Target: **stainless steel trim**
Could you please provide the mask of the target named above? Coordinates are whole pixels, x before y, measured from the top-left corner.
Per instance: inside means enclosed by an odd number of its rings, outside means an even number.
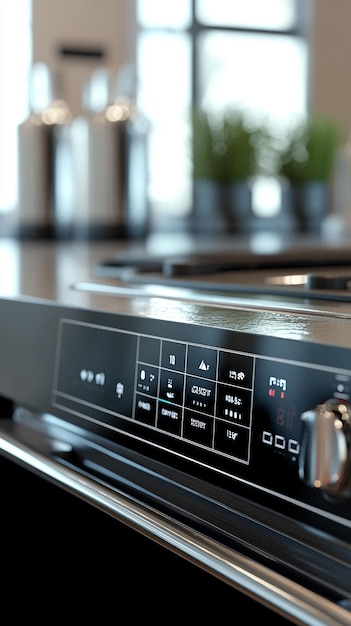
[[[194,287],[177,286],[176,284],[164,285],[153,282],[147,283],[134,287],[114,283],[110,284],[106,282],[97,282],[91,281],[81,281],[71,285],[72,290],[112,296],[162,298],[170,300],[183,301],[190,303],[194,302],[203,305],[224,308],[234,308],[244,310],[258,309],[258,300],[250,296],[250,292],[244,284],[241,288],[243,293],[230,292],[227,296],[225,292],[205,290],[196,291]],[[269,311],[280,310],[284,312],[317,315],[325,317],[348,317],[348,311],[344,312],[340,309],[331,311],[327,309],[326,303],[312,305],[301,298],[295,302],[291,299],[288,304],[283,300],[264,299],[264,295],[274,295],[265,292],[262,287],[256,287],[256,291],[251,290],[254,296],[260,293],[259,309]]]
[[[80,474],[22,443],[13,436],[0,430],[0,454],[43,476],[118,520],[124,523],[199,566],[233,587],[301,626],[351,626],[351,613],[338,605],[325,599],[250,559],[242,556],[190,528],[131,498],[126,495],[122,495]]]

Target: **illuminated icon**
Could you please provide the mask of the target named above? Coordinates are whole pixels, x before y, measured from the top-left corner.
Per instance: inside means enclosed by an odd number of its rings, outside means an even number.
[[[149,381],[151,382],[155,379],[155,375],[154,374],[150,374],[149,377]]]
[[[170,354],[169,357],[169,364],[173,366],[175,366],[176,362],[176,356],[174,354]]]
[[[205,363],[205,362],[203,359],[200,363],[199,368],[199,370],[206,371],[208,371],[210,369],[210,365]]]
[[[152,408],[151,404],[148,402],[144,400],[139,400],[138,403],[138,408],[142,409],[145,412],[151,412]]]
[[[173,380],[170,378],[168,378],[167,383],[167,387],[171,389],[172,387],[173,389]]]
[[[241,371],[239,372],[238,372],[234,370],[229,370],[229,378],[235,380],[243,381],[245,378],[245,373]]]
[[[141,370],[140,372],[140,376],[141,380],[145,380],[146,376],[146,374],[145,370]]]
[[[269,396],[274,397],[276,394],[276,389],[280,389],[280,398],[283,399],[285,398],[285,393],[287,389],[287,383],[286,379],[281,378],[277,378],[273,376],[271,376],[269,380]]]
[[[235,441],[236,440],[238,436],[238,432],[233,431],[229,430],[227,430],[226,433],[227,438]]]
[[[269,380],[269,386],[271,387],[275,387],[283,389],[285,392],[287,388],[287,383],[286,379],[281,378],[277,378],[273,376],[271,376]]]
[[[235,411],[232,409],[228,409],[226,408],[224,412],[224,416],[237,421],[241,421],[243,419],[243,415],[237,411]]]
[[[102,372],[95,374],[95,381],[97,385],[104,385],[105,383],[105,374]]]
[[[118,399],[119,397],[120,399],[124,392],[124,385],[120,382],[119,381],[116,385],[116,392]]]
[[[262,439],[263,443],[270,445],[274,444],[273,443],[273,434],[268,431],[264,431],[262,434]]]
[[[275,435],[274,442],[275,447],[281,449],[285,449],[286,443],[285,439],[283,436],[279,435]]]
[[[94,374],[92,371],[84,369],[83,368],[80,372],[80,377],[82,381],[92,382],[94,379]]]
[[[167,391],[166,395],[169,400],[173,400],[175,397],[175,393],[172,391]]]
[[[230,404],[241,405],[242,405],[242,400],[240,397],[231,395],[232,394],[226,394],[225,397],[225,402]]]
[[[278,449],[285,450],[287,449],[289,453],[295,456],[290,457],[294,460],[296,460],[295,454],[297,456],[300,452],[300,446],[298,441],[291,439],[290,438],[287,442],[284,437],[280,435],[274,435],[268,431],[263,431],[262,436],[262,442],[270,446],[273,446]]]
[[[300,446],[298,442],[298,441],[290,439],[288,441],[288,451],[294,454],[299,454],[300,450]]]

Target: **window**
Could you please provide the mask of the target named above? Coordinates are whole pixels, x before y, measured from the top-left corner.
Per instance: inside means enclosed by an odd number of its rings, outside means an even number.
[[[209,109],[220,110],[232,105],[282,125],[296,116],[304,116],[308,106],[308,73],[309,65],[308,32],[311,4],[305,0],[220,0],[179,0],[175,3],[162,0],[137,0],[139,28],[137,58],[139,84],[137,101],[151,122],[150,151],[150,200],[155,215],[182,216],[189,214],[192,202],[192,167],[190,147],[190,115],[192,104],[197,103]]]
[[[31,62],[31,0],[0,0],[0,149],[0,214],[15,209],[17,202],[17,130],[19,123],[28,116],[28,75]]]

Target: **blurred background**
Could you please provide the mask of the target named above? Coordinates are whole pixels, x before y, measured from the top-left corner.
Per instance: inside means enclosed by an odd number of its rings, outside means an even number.
[[[335,232],[348,226],[351,176],[349,134],[351,127],[351,87],[347,72],[351,49],[348,27],[351,16],[350,0],[260,0],[60,0],[0,0],[0,231],[2,235],[29,236],[106,236],[144,237],[151,230],[206,232],[273,230],[287,232],[328,228]],[[301,208],[302,187],[313,182],[306,208]]]

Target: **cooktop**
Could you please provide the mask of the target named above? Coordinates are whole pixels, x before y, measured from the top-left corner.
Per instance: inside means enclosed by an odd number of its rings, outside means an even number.
[[[351,245],[348,241],[312,239],[304,237],[287,240],[265,237],[241,241],[236,239],[219,242],[201,242],[182,252],[176,252],[171,248],[170,252],[140,251],[136,250],[119,253],[99,260],[95,268],[94,274],[97,279],[117,279],[122,282],[142,285],[149,284],[228,294],[261,294],[285,297],[290,296],[305,299],[317,299],[349,302],[351,298]]]

